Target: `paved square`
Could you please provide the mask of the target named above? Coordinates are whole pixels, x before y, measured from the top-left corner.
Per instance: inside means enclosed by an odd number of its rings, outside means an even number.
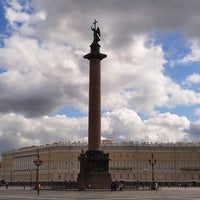
[[[155,191],[121,191],[123,192],[118,191],[114,192],[108,191],[63,191],[41,190],[39,196],[37,195],[35,190],[31,190],[27,188],[25,190],[21,187],[9,187],[7,191],[4,187],[0,187],[0,200],[35,200],[39,199],[44,200],[84,200],[88,199],[93,200],[104,200],[102,199],[111,200],[122,200],[126,199],[131,200],[183,200],[200,200],[200,188],[163,188],[156,193]]]

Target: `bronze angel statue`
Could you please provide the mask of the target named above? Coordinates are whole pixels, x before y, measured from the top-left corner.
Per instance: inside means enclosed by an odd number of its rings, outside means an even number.
[[[94,39],[93,37],[93,42],[97,42],[97,44],[100,40],[100,35],[101,37],[100,32],[100,31],[99,27],[96,27],[96,25],[97,21],[95,19],[94,22],[91,27],[92,32],[93,30],[93,35]]]

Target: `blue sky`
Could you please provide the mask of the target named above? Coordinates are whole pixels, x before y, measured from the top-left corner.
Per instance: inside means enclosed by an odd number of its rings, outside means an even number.
[[[2,4],[2,2],[0,2],[0,16],[1,22],[0,23],[1,37],[0,43],[2,46],[2,41],[3,43],[2,38],[2,34],[4,34],[4,32],[6,29],[6,22],[4,14],[4,10]]]
[[[0,152],[15,148],[32,145],[37,145],[61,141],[87,141],[89,62],[82,57],[89,52],[92,39],[91,23],[96,19],[101,30],[101,52],[107,54],[107,58],[102,61],[101,71],[102,75],[102,139],[110,139],[115,142],[130,141],[163,142],[195,142],[199,141],[200,125],[200,72],[199,68],[200,60],[200,30],[199,15],[200,2],[193,0],[145,1],[128,0],[124,1],[118,0],[104,0],[100,1],[90,0],[83,1],[77,0],[47,0],[32,0],[28,1],[4,0],[0,4],[0,122]]]

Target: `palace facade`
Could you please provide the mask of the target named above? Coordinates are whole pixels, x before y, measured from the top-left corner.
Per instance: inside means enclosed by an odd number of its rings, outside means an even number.
[[[154,181],[162,185],[179,185],[187,183],[199,185],[200,177],[200,143],[152,143],[126,142],[118,144],[111,141],[102,141],[102,149],[105,153],[109,153],[110,162],[109,165],[109,169],[113,180],[123,180],[129,185],[146,185],[150,184]],[[16,184],[22,182],[30,185],[35,183],[37,174],[36,166],[35,164],[39,156],[41,163],[39,167],[39,181],[46,185],[50,184],[54,182],[61,183],[72,182],[76,182],[78,174],[80,170],[80,164],[78,158],[81,152],[87,150],[87,144],[82,142],[76,142],[72,143],[68,142],[61,142],[39,146],[32,146],[6,152],[5,151],[2,155],[0,179],[4,180],[11,184]]]

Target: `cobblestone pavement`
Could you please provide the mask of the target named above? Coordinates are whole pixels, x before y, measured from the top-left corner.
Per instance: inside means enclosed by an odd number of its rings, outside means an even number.
[[[163,188],[156,193],[156,191],[121,191],[123,192],[118,191],[114,192],[106,191],[63,191],[41,190],[39,196],[37,195],[35,190],[31,190],[27,188],[25,189],[17,187],[9,187],[6,191],[6,188],[2,187],[0,189],[0,200],[40,200],[77,200],[104,200],[102,199],[111,200],[122,200],[126,199],[131,200],[183,200],[200,200],[200,188]]]

